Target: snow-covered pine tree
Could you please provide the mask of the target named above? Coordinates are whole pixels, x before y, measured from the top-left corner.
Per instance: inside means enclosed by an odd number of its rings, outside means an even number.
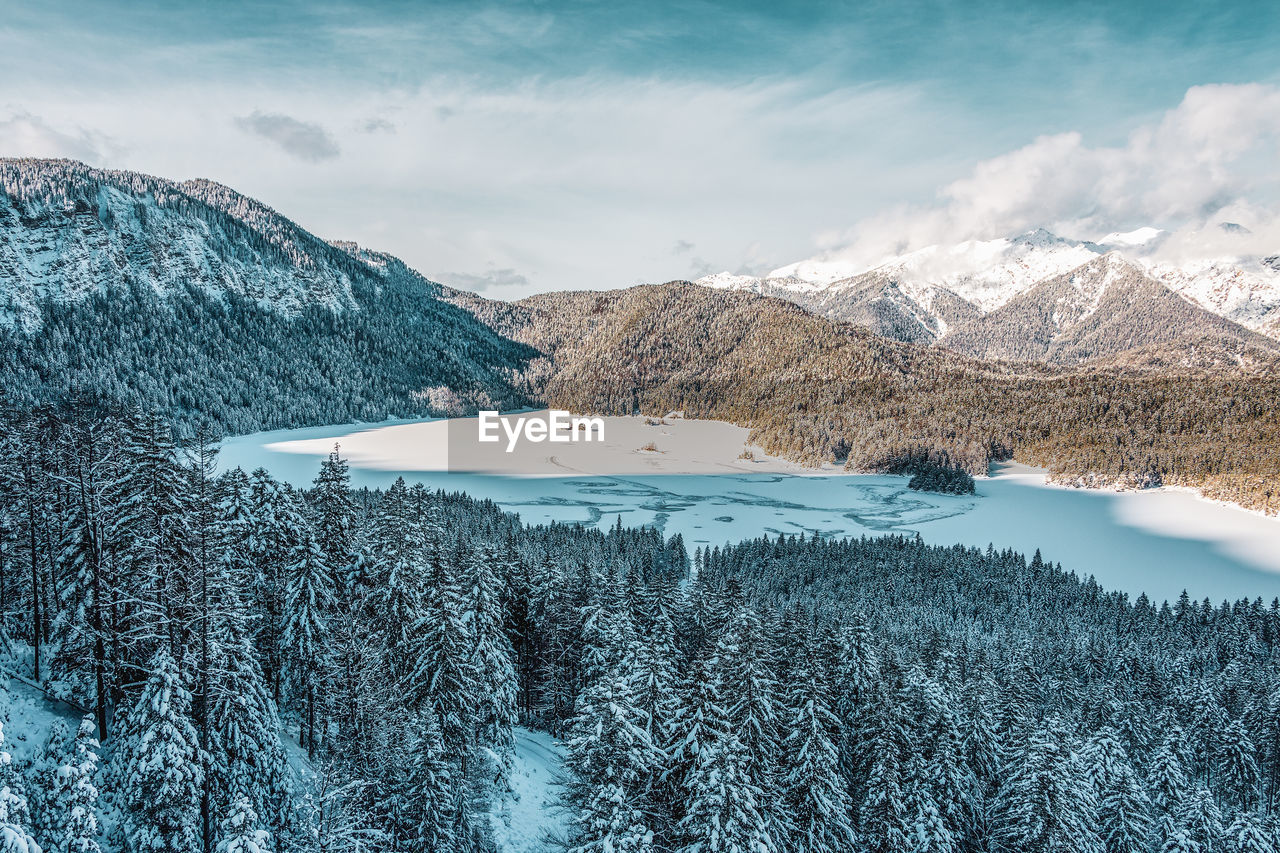
[[[783,807],[776,815],[777,836],[789,838],[788,849],[797,853],[839,853],[855,846],[849,796],[839,769],[839,752],[836,744],[839,723],[832,709],[833,703],[829,687],[811,642],[808,655],[794,666],[785,690],[784,706],[787,714],[778,787]]]
[[[1174,726],[1169,726],[1159,748],[1156,751],[1147,770],[1147,787],[1150,792],[1153,806],[1158,815],[1167,815],[1174,813],[1181,805],[1188,793],[1189,787],[1180,756],[1181,730]]]
[[[1174,816],[1174,825],[1180,828],[1188,839],[1196,845],[1198,850],[1216,853],[1225,833],[1222,813],[1211,792],[1201,785],[1189,793]]]
[[[191,505],[189,473],[178,457],[168,425],[157,416],[134,411],[126,420],[118,476],[109,489],[110,500],[116,508],[107,536],[112,558],[119,569],[121,608],[120,620],[123,681],[135,680],[147,672],[158,647],[163,644],[171,659],[182,655],[185,633],[192,623],[188,583],[192,577],[193,547],[190,512]]]
[[[209,760],[211,807],[215,814],[226,814],[239,797],[248,797],[255,813],[275,832],[285,823],[291,792],[285,756],[279,741],[278,716],[252,648],[252,643],[241,621],[229,617],[219,625],[213,646],[214,682],[210,687],[211,705]]]
[[[685,780],[686,811],[677,828],[679,853],[773,853],[779,849],[779,844],[768,831],[766,821],[761,812],[761,792],[751,782],[744,771],[744,747],[733,732],[723,732],[720,736],[702,745]]]
[[[470,635],[473,643],[471,661],[476,680],[475,722],[479,746],[497,756],[491,773],[500,788],[507,786],[505,777],[509,766],[513,747],[512,729],[516,722],[516,679],[513,648],[506,632],[506,620],[502,605],[502,578],[498,571],[500,560],[496,547],[483,545],[475,551],[469,563],[469,590],[467,596]]]
[[[32,833],[30,823],[31,818],[26,797],[22,794],[10,753],[4,749],[3,722],[0,722],[0,853],[41,853],[41,848]],[[5,689],[0,685],[0,696],[5,695]]]
[[[1080,758],[1097,800],[1097,828],[1107,853],[1139,853],[1149,848],[1152,832],[1151,803],[1129,759],[1120,734],[1115,728],[1107,724],[1086,742]]]
[[[299,741],[310,757],[314,757],[318,740],[317,730],[324,731],[323,721],[317,724],[317,706],[318,696],[331,663],[327,619],[336,604],[332,582],[332,574],[324,563],[324,555],[316,539],[307,534],[296,548],[294,558],[289,566],[282,639],[285,674],[294,702],[300,707]]]
[[[859,812],[859,834],[865,848],[871,853],[887,853],[907,849],[912,831],[912,816],[906,811],[906,762],[913,749],[895,692],[886,689],[873,707],[868,730],[867,748],[870,754],[870,769],[865,782],[863,797]]]
[[[731,727],[726,709],[715,687],[721,680],[708,663],[697,662],[689,680],[685,707],[677,727],[678,741],[671,770],[680,781],[683,815],[676,828],[679,853],[774,853],[779,845],[770,832],[767,821],[761,809],[763,794],[746,773],[746,749]]]
[[[99,745],[94,733],[95,725],[91,717],[87,715],[81,722],[67,752],[59,766],[58,796],[53,806],[56,815],[50,844],[46,845],[46,853],[99,853],[98,837],[99,825],[97,810],[98,791],[96,778],[99,759],[98,753]]]
[[[1050,720],[1040,726],[1031,736],[1021,760],[1015,760],[1007,770],[1005,781],[995,803],[994,833],[1001,849],[1023,853],[1100,853],[1102,846],[1094,824],[1097,805],[1092,787],[1065,743],[1065,737],[1054,720]]]
[[[917,756],[911,756],[906,767],[905,777],[906,799],[904,804],[908,824],[907,845],[904,849],[914,853],[954,853],[959,850],[961,840],[948,825],[939,808],[932,792],[935,787],[924,762]]]
[[[1273,853],[1280,848],[1280,841],[1274,825],[1268,828],[1264,818],[1256,812],[1242,811],[1236,817],[1226,831],[1225,843],[1223,847],[1223,853]]]
[[[455,853],[458,849],[455,834],[456,816],[452,813],[457,800],[459,781],[447,755],[433,711],[428,708],[414,715],[409,727],[401,761],[401,774],[397,777],[391,803],[393,830],[400,850],[429,850],[438,853]]]
[[[466,600],[456,581],[456,568],[446,563],[446,555],[437,554],[432,557],[421,615],[413,626],[413,669],[402,683],[406,702],[410,708],[432,710],[436,715],[447,754],[455,757],[464,773],[476,745],[476,724],[475,711],[478,700],[479,685],[473,657],[474,643]]]
[[[640,717],[626,674],[609,669],[597,674],[579,695],[577,712],[569,727],[567,767],[572,776],[566,786],[566,798],[573,808],[569,846],[571,853],[645,852],[652,848],[654,836],[646,810],[648,792],[664,767],[665,755],[653,744],[648,733],[638,723]]]
[[[355,554],[355,546],[357,509],[349,488],[350,478],[347,461],[339,454],[339,446],[335,444],[334,449],[322,463],[309,497],[315,520],[315,530],[324,565],[331,571],[330,587],[339,593],[343,592],[343,583]]]
[[[1255,758],[1256,749],[1240,719],[1231,722],[1221,734],[1218,749],[1218,784],[1230,802],[1243,811],[1251,809],[1258,802],[1261,785],[1261,775]]]
[[[399,681],[408,677],[417,663],[414,653],[414,628],[424,617],[424,600],[429,593],[424,587],[429,581],[423,570],[429,558],[424,547],[421,520],[414,516],[414,504],[402,478],[398,478],[378,504],[367,542],[370,556],[368,593],[365,607],[375,616],[378,629],[386,647],[387,662],[393,678]]]
[[[200,811],[202,776],[197,733],[189,717],[191,695],[182,683],[179,666],[162,646],[152,661],[152,673],[129,714],[113,756],[115,788],[123,798],[123,813],[120,826],[127,849],[154,853],[190,853],[200,848]]]
[[[215,849],[216,853],[272,853],[271,833],[261,827],[259,823],[259,817],[254,810],[248,797],[241,796],[235,799],[221,824],[219,831],[219,839]]]
[[[297,548],[307,534],[307,524],[300,501],[291,488],[276,481],[264,469],[257,469],[250,475],[250,525],[248,533],[248,554],[253,573],[246,600],[254,605],[254,643],[259,655],[260,664],[274,702],[278,705],[282,699],[283,676],[283,645],[282,640],[288,568]]]

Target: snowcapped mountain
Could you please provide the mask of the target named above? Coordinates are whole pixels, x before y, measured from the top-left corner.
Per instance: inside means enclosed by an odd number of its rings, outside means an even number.
[[[1092,357],[1116,355],[1122,345],[1144,346],[1169,340],[1172,333],[1232,340],[1233,352],[1242,340],[1269,349],[1269,341],[1237,333],[1237,326],[1280,340],[1280,258],[1225,258],[1170,264],[1155,251],[1169,235],[1146,226],[1129,232],[1109,234],[1096,242],[1063,239],[1043,229],[1008,238],[928,247],[885,260],[866,270],[840,261],[812,260],[785,266],[762,278],[722,274],[701,279],[696,283],[718,289],[744,290],[787,299],[828,318],[853,322],[895,339],[923,343],[934,342],[978,355],[1012,357],[1078,360],[1084,350],[1066,343],[1071,331],[1095,312],[1123,309],[1132,323],[1144,312],[1181,324],[1173,329],[1107,337],[1111,344],[1092,353]],[[1039,300],[1038,310],[1062,338],[1060,345],[1039,344],[1015,325],[1008,326],[1000,318],[1022,313]],[[1103,297],[1123,290],[1129,297],[1114,303]],[[1225,325],[1208,321],[1201,312],[1230,322]],[[1174,295],[1192,311],[1164,298]],[[1131,304],[1140,292],[1148,303]],[[1071,282],[1070,293],[1063,289],[1063,280]]]
[[[305,305],[321,305],[335,311],[357,307],[351,290],[356,279],[368,275],[368,269],[271,209],[210,180],[175,182],[136,173],[98,170],[67,160],[0,159],[0,323],[28,328],[38,321],[37,305],[44,299],[73,301],[124,286],[146,288],[162,296],[191,285],[214,295],[230,292],[281,313],[294,314]]]

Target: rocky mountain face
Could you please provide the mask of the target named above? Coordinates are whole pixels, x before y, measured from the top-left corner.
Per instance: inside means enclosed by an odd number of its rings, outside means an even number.
[[[0,323],[29,328],[40,320],[38,306],[44,300],[71,302],[126,286],[141,287],[164,297],[192,285],[214,296],[231,293],[288,316],[310,304],[340,311],[357,307],[352,288],[359,279],[368,279],[368,269],[276,212],[221,185],[208,181],[175,182],[136,173],[97,170],[73,161],[0,159]]]
[[[804,262],[783,268],[764,278],[720,275],[700,279],[698,284],[719,289],[744,290],[786,299],[826,318],[852,322],[899,341],[936,344],[980,357],[1032,359],[1064,364],[1093,360],[1135,362],[1132,351],[1195,342],[1192,360],[1197,364],[1265,364],[1276,352],[1280,333],[1280,266],[1265,259],[1209,260],[1172,265],[1151,259],[1150,245],[1161,238],[1156,228],[1108,236],[1098,243],[1065,240],[1042,230],[1007,239],[928,247],[859,271],[836,262]]]

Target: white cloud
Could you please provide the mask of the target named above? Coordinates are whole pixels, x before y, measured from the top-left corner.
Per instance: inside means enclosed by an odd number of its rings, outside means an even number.
[[[863,220],[847,231],[821,235],[822,259],[869,267],[887,256],[931,245],[1001,237],[1043,226],[1065,236],[1094,240],[1109,232],[1151,225],[1175,232],[1160,251],[1244,253],[1279,249],[1275,212],[1280,179],[1280,89],[1266,84],[1200,86],[1189,89],[1181,103],[1158,121],[1136,129],[1122,146],[1089,146],[1079,132],[1040,137],[1022,148],[979,162],[968,176],[943,186],[935,204],[895,207]],[[1227,232],[1213,226],[1222,221],[1239,222],[1253,233]]]
[[[80,127],[67,131],[53,127],[40,116],[24,111],[18,111],[0,121],[0,156],[62,157],[81,160],[92,163],[99,163],[117,147],[103,134]]]

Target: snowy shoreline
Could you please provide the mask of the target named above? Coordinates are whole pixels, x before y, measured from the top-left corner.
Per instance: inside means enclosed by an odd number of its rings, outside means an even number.
[[[507,477],[560,477],[577,474],[593,476],[743,474],[780,474],[798,476],[865,476],[869,472],[854,472],[829,462],[816,468],[767,454],[748,442],[749,429],[724,421],[687,419],[675,414],[660,418],[649,416],[605,416],[605,443],[519,444],[513,453],[476,441],[477,417],[423,420],[400,420],[374,424],[352,424],[346,434],[270,442],[264,446],[276,452],[323,456],[338,442],[343,455],[357,466],[377,470],[465,473]],[[1052,482],[1046,469],[1014,460],[992,464],[990,473],[977,481],[1006,477],[1023,479],[1039,487],[1089,493],[1124,495],[1182,494],[1208,507],[1233,511],[1276,524],[1280,531],[1280,517],[1204,495],[1198,488],[1168,485],[1137,490],[1119,485],[1085,486]],[[546,409],[504,413],[504,421],[518,416],[546,414]],[[753,459],[740,459],[742,452],[751,452]],[[652,441],[656,450],[642,449]]]

